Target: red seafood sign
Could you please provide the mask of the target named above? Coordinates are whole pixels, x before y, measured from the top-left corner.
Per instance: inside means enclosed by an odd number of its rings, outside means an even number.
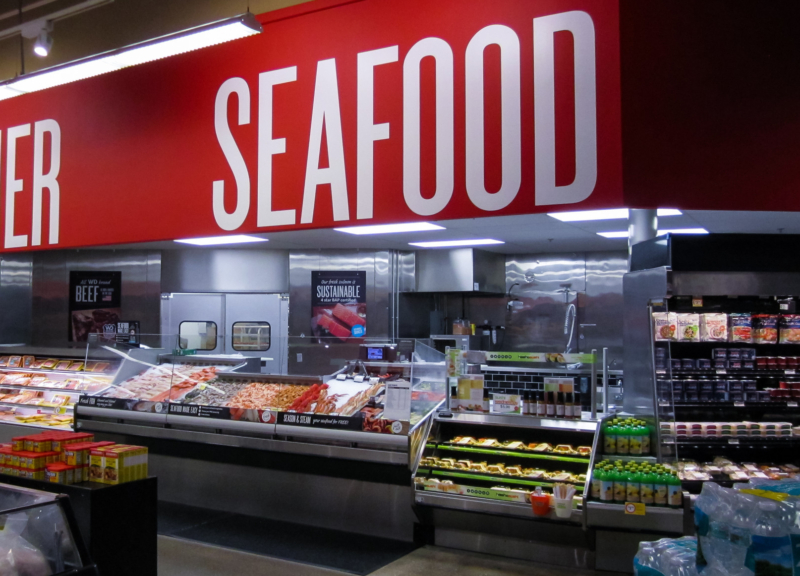
[[[117,244],[203,236],[423,220],[437,220],[623,206],[620,103],[619,0],[376,0],[346,1],[319,0],[260,16],[262,34],[0,102],[1,251]]]

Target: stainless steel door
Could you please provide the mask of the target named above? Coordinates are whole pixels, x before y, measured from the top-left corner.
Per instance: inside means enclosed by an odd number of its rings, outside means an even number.
[[[288,296],[277,294],[225,294],[225,353],[232,354],[238,353],[247,356],[261,357],[262,363],[262,372],[270,374],[286,374],[286,330],[288,326]]]
[[[163,346],[169,350],[177,347],[180,338],[181,324],[185,323],[184,332],[190,327],[187,323],[198,322],[214,323],[216,329],[216,337],[213,350],[207,347],[200,353],[225,353],[223,335],[225,331],[225,294],[206,294],[174,293],[162,295],[162,332],[165,336]]]

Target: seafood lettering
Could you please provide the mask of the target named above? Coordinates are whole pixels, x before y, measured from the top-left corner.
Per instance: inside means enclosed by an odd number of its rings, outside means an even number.
[[[580,10],[532,18],[533,41],[524,49],[534,54],[534,99],[522,102],[521,38],[530,38],[530,30],[517,30],[496,23],[478,30],[458,58],[463,61],[466,113],[462,130],[456,126],[456,56],[447,40],[435,37],[420,39],[402,56],[398,45],[357,53],[356,61],[356,145],[355,220],[373,219],[376,142],[402,137],[402,192],[406,206],[418,216],[436,216],[452,201],[455,185],[457,134],[464,138],[466,191],[470,202],[481,211],[492,212],[509,207],[521,190],[523,169],[521,121],[524,106],[532,106],[534,119],[535,205],[573,204],[587,199],[595,189],[598,174],[596,62],[595,26],[590,14]],[[347,183],[343,123],[352,119],[340,110],[340,81],[353,75],[342,71],[346,60],[333,58],[317,61],[315,71],[292,66],[259,73],[257,90],[257,166],[248,166],[249,151],[243,152],[229,125],[229,107],[238,126],[251,124],[251,85],[242,77],[227,78],[218,88],[214,110],[214,125],[218,143],[232,173],[234,193],[227,192],[225,179],[212,182],[212,204],[214,217],[221,230],[232,231],[242,227],[251,209],[251,181],[256,181],[256,227],[293,226],[299,224],[315,224],[318,194],[330,194],[330,208],[334,222],[351,221],[350,202],[352,183]],[[273,137],[274,117],[288,111],[275,109],[274,93],[312,73],[315,79],[312,107],[306,111],[311,118],[302,195],[292,206],[273,210],[274,158],[300,143]],[[555,35],[568,30],[574,39],[574,73],[575,139],[579,143],[574,152],[575,178],[570,184],[556,185]],[[490,47],[499,48],[501,72],[499,130],[501,135],[500,188],[492,193],[485,188],[485,76],[484,55]],[[384,74],[402,75],[402,122],[388,123],[375,123],[376,98],[390,98],[375,90],[376,67]],[[423,61],[435,60],[435,155],[421,158]],[[422,174],[428,171],[423,162],[431,163],[436,185],[432,194],[422,192]],[[327,151],[327,167],[321,166],[323,146]]]

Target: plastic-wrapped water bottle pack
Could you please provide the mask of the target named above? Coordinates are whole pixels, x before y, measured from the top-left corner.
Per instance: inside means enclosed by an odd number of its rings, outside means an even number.
[[[754,480],[732,490],[707,481],[695,503],[695,525],[697,538],[666,539],[655,542],[642,542],[633,563],[638,576],[800,576],[800,483],[795,480],[778,481]]]

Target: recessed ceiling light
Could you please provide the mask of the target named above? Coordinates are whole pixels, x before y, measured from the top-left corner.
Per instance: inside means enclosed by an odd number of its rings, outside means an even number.
[[[630,211],[626,208],[619,209],[597,210],[554,213],[548,213],[548,215],[563,222],[573,222],[620,219],[627,219]],[[657,210],[657,215],[663,217],[681,215],[681,211],[674,209],[667,209],[661,208]]]
[[[669,233],[676,234],[710,234],[705,228],[684,228],[682,229],[675,229],[659,230],[657,233],[658,236]],[[597,234],[606,238],[618,239],[623,238],[629,238],[629,231],[611,231],[609,232],[598,232]]]
[[[460,240],[442,241],[420,242],[413,242],[408,244],[419,247],[428,248],[453,247],[475,246],[505,244],[501,241],[492,239],[475,239],[473,240]]]
[[[335,228],[336,231],[357,235],[386,234],[393,233],[428,231],[441,230],[446,229],[441,226],[426,222],[415,222],[413,223],[407,223],[380,225],[371,225],[339,228]]]
[[[268,239],[245,235],[231,235],[229,236],[224,236],[186,239],[175,240],[174,242],[203,246],[234,244],[261,242],[267,242]]]

